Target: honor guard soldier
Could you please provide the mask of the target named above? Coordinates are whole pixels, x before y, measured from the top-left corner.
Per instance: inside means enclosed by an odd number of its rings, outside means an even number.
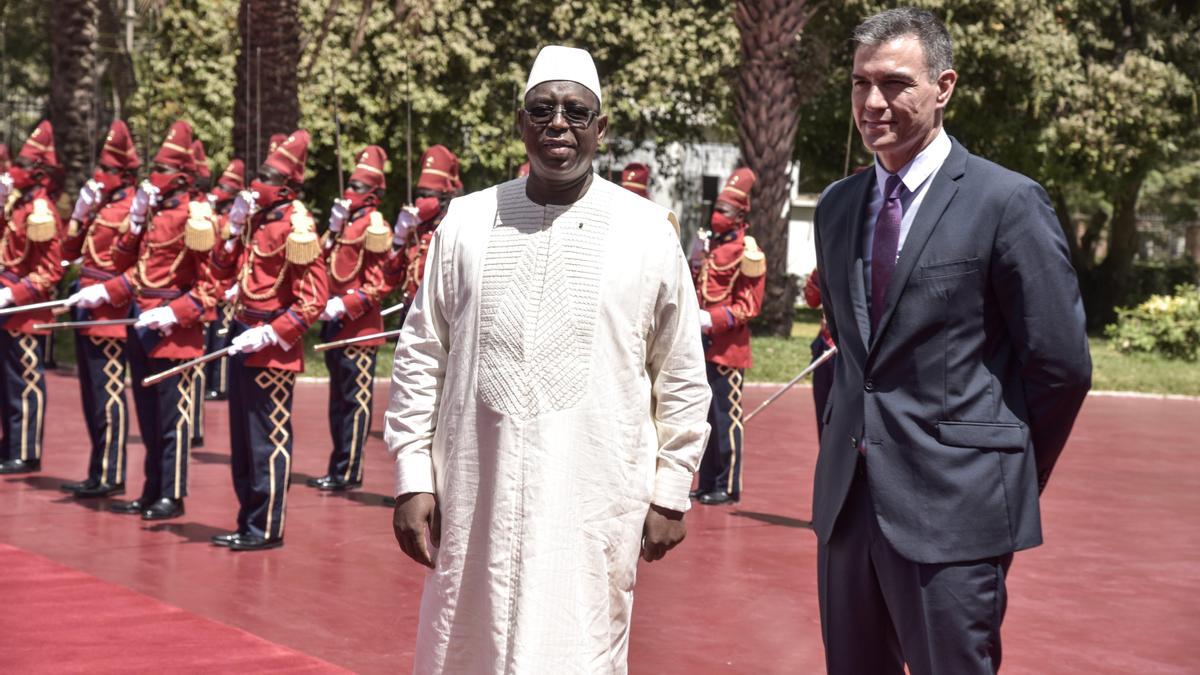
[[[290,480],[293,439],[291,420],[292,397],[296,374],[303,371],[303,335],[318,318],[327,301],[327,281],[321,247],[310,212],[296,198],[302,188],[309,135],[301,129],[285,139],[266,159],[248,190],[241,192],[231,209],[226,230],[230,237],[213,251],[213,273],[219,278],[236,278],[238,287],[232,345],[235,352],[230,368],[229,397],[231,440],[231,465],[234,487],[239,503],[236,531],[212,537],[212,543],[238,550],[260,550],[278,547],[283,543],[286,495]]]
[[[207,196],[209,202],[222,229],[237,193],[245,188],[245,172],[243,160],[233,159],[225,169]],[[216,320],[208,324],[206,338],[206,352],[211,353],[226,347],[229,343],[234,307],[232,302],[225,299],[225,295],[229,293],[235,281],[231,279],[218,283],[218,304],[216,310]],[[225,400],[227,392],[229,358],[221,358],[205,364],[205,380],[207,387],[205,398],[211,400]]]
[[[649,168],[644,164],[635,162],[627,164],[622,171],[620,185],[626,189],[644,198],[649,199],[648,187],[650,175]]]
[[[757,178],[749,168],[739,168],[731,175],[715,202],[711,222],[712,229],[703,245],[704,251],[695,272],[700,306],[701,331],[704,335],[707,376],[713,392],[709,416],[711,431],[699,473],[699,487],[694,493],[702,504],[731,504],[740,500],[743,463],[742,389],[744,370],[752,365],[748,322],[760,312],[765,285],[766,264],[764,255],[753,238],[745,234],[750,206],[750,192]]]
[[[205,417],[205,396],[207,389],[207,364],[197,365],[192,381],[193,390],[191,398],[192,406],[192,448],[203,447],[204,443]],[[191,202],[207,201],[208,193],[212,186],[212,176],[204,145],[199,139],[194,139],[192,149],[195,166],[194,176],[195,180],[191,192]],[[202,319],[204,326],[206,352],[210,327],[218,321],[218,307],[214,305],[205,309]],[[222,293],[217,292],[214,283],[214,296],[219,302]],[[218,222],[213,213],[214,226]],[[211,214],[211,202],[208,208]]]
[[[462,188],[459,159],[443,145],[433,145],[421,157],[421,170],[416,187],[414,208],[404,208],[398,215],[394,229],[394,251],[387,262],[388,284],[400,288],[403,304],[410,305],[422,280],[430,240],[445,214],[450,201]]]
[[[332,209],[326,239],[329,298],[320,317],[324,322],[321,340],[329,342],[382,332],[381,302],[390,290],[385,280],[384,267],[392,244],[393,232],[377,208],[386,188],[384,170],[387,157],[382,148],[372,145],[361,152],[342,199],[336,201]],[[364,454],[372,414],[373,388],[377,348],[385,342],[382,337],[323,352],[330,377],[328,415],[333,446],[326,475],[308,480],[307,485],[326,491],[338,491],[362,486]]]
[[[128,329],[126,347],[131,374],[135,408],[146,454],[144,464],[145,480],[139,498],[109,506],[116,513],[140,514],[144,520],[161,520],[182,516],[187,493],[188,463],[192,433],[192,381],[195,369],[185,370],[148,387],[141,384],[146,377],[165,371],[203,354],[204,345],[203,313],[215,304],[215,289],[208,272],[208,259],[215,242],[215,229],[207,201],[192,199],[191,191],[195,178],[191,125],[184,121],[175,122],[154,158],[149,178],[137,189],[130,208],[128,228],[119,235],[112,249],[116,266],[125,270],[121,275],[80,293],[96,288],[90,302],[106,303],[119,308],[129,306],[137,322]]]
[[[61,170],[55,153],[52,126],[44,120],[28,139],[7,173],[0,177],[0,202],[4,203],[0,241],[0,308],[48,301],[62,276],[61,221],[52,204],[57,175]],[[44,368],[44,330],[34,331],[33,324],[51,322],[53,317],[49,309],[22,312],[0,317],[0,376],[3,388],[0,397],[0,428],[4,436],[0,449],[0,474],[26,473],[39,470],[42,452],[46,391]]]
[[[120,234],[129,228],[129,214],[135,193],[137,174],[141,161],[126,124],[117,119],[112,124],[98,158],[93,177],[82,187],[68,225],[68,236],[64,244],[65,259],[81,261],[78,284],[69,300],[74,321],[97,321],[123,319],[130,316],[130,307],[92,302],[103,289],[102,284],[123,272],[112,256],[113,245]],[[82,498],[115,496],[125,493],[126,443],[130,416],[125,390],[127,326],[109,325],[76,328],[75,349],[84,417],[90,439],[90,453],[86,479],[81,482],[63,484],[62,489]]]

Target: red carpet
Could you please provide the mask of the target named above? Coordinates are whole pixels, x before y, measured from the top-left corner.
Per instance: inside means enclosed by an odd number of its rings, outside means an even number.
[[[103,502],[77,502],[56,489],[63,480],[83,478],[87,452],[76,381],[51,374],[44,468],[37,476],[0,477],[0,541],[46,559],[4,549],[5,581],[0,586],[0,672],[26,672],[183,670],[254,671],[328,668],[326,662],[361,673],[402,673],[410,670],[423,569],[403,558],[391,535],[390,510],[380,505],[391,486],[391,467],[378,436],[368,444],[365,490],[330,495],[306,488],[304,478],[324,473],[329,449],[324,387],[312,384],[297,387],[293,487],[288,498],[286,546],[268,552],[237,554],[208,545],[208,536],[234,526],[235,504],[229,476],[226,405],[208,403],[207,446],[193,451],[186,517],[157,525],[103,512]],[[1198,401],[1090,397],[1042,503],[1047,545],[1017,555],[1010,576],[1010,606],[1004,629],[1004,673],[1195,673],[1200,616],[1200,457],[1195,436],[1200,409]],[[815,585],[815,539],[808,528],[815,443],[811,391],[797,388],[748,426],[744,500],[734,507],[697,507],[688,515],[688,539],[662,562],[640,566],[630,652],[632,673],[657,675],[727,673],[804,675],[824,671]],[[130,442],[129,498],[141,490],[142,446]],[[749,410],[771,391],[755,387],[745,393]]]
[[[0,645],[3,671],[17,673],[235,672],[344,673],[343,669],[236,629],[185,611],[38,556],[0,544],[0,568],[7,573],[0,580],[0,594],[6,611],[0,612]]]

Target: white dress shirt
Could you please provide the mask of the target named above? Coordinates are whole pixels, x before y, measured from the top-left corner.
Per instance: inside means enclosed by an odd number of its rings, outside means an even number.
[[[903,214],[901,224],[897,252],[898,259],[914,219],[934,177],[948,156],[952,146],[948,136],[942,128],[936,137],[910,161],[897,172],[906,188],[901,197]],[[885,199],[885,185],[890,174],[876,158],[874,166],[875,176],[875,188],[871,193],[864,225],[863,254],[866,293],[870,296],[872,249],[875,224]]]

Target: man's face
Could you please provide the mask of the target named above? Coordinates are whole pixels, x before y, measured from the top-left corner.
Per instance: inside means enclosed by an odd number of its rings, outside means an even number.
[[[267,164],[262,164],[258,170],[257,175],[257,180],[267,185],[278,186],[284,186],[286,179],[282,172]]]
[[[347,189],[352,192],[360,194],[364,194],[370,192],[373,188],[369,185],[356,179],[348,181],[347,185]]]
[[[568,81],[553,81],[539,84],[526,95],[524,108],[518,113],[522,138],[535,175],[547,183],[571,183],[591,172],[594,154],[607,131],[607,116],[586,113],[599,113],[599,104],[594,94],[581,84]],[[544,114],[547,109],[554,110],[547,121],[528,111]],[[588,117],[586,127],[580,124],[584,116]]]
[[[872,46],[861,46],[855,51],[852,75],[852,109],[856,125],[868,150],[878,154],[885,167],[891,171],[897,171],[933,139],[941,125],[942,113],[954,88],[957,76],[954,70],[945,70],[934,80],[930,79],[923,48],[915,36],[905,36]]]

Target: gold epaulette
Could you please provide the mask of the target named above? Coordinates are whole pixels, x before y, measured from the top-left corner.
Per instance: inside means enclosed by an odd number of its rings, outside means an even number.
[[[56,220],[49,202],[43,198],[34,199],[33,209],[26,220],[26,237],[33,242],[42,242],[49,241],[56,236]]]
[[[668,220],[675,232],[677,237],[680,235],[681,230],[676,216],[673,211],[668,211]]]
[[[313,219],[311,215],[301,202],[297,200],[292,203],[293,209],[290,220],[291,232],[287,238],[285,253],[287,261],[292,264],[303,265],[309,264],[319,256],[321,251],[320,242],[316,233]]]
[[[207,201],[199,200],[189,202],[188,208],[189,214],[185,229],[185,235],[184,239],[186,247],[191,250],[201,252],[210,252],[215,244],[216,236],[211,206]]]
[[[743,256],[741,260],[741,271],[742,275],[752,278],[757,278],[763,276],[766,271],[766,266],[765,255],[758,246],[754,237],[750,236],[744,237],[744,249]]]
[[[365,233],[364,248],[368,251],[374,253],[381,253],[390,250],[392,242],[392,232],[379,211],[373,211],[369,216],[370,221]]]

